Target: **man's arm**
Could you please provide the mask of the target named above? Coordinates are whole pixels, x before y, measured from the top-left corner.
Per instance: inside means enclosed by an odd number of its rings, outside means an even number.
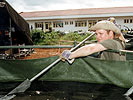
[[[94,53],[106,50],[108,48],[105,48],[102,44],[96,43],[98,44],[90,44],[82,47],[71,53],[70,57],[69,58],[71,59],[84,56],[87,56]]]

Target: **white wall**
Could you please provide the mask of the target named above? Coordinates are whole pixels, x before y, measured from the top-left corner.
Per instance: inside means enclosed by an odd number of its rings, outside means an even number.
[[[26,21],[29,23],[30,29],[32,24],[33,28],[34,30],[35,28],[35,22],[43,22],[44,28],[44,32],[45,30],[45,22],[51,22],[52,24],[52,29],[54,29],[56,31],[61,31],[65,32],[68,31],[66,32],[74,31],[83,30],[83,32],[87,32],[88,30],[88,20],[91,20],[89,17],[88,19],[84,19],[82,20],[87,20],[87,26],[85,27],[75,27],[75,21],[80,20],[80,21],[83,19],[72,19],[64,20],[66,19],[60,20],[55,20],[45,21],[47,20],[43,21],[39,20],[40,21]],[[126,29],[124,26],[124,25],[130,28],[131,29],[132,28],[133,30],[133,23],[124,23],[124,19],[133,19],[133,17],[115,17],[116,19],[117,24],[119,24],[121,28],[122,29]],[[53,28],[53,23],[52,22],[55,21],[63,21],[63,25],[64,23],[63,27],[59,28]],[[69,21],[67,22],[73,21],[73,23],[71,26],[69,22],[69,25],[65,25],[65,21]],[[94,17],[92,20],[100,20],[104,19],[104,20],[108,18],[99,18],[101,17],[97,18],[94,19]]]
[[[32,26],[34,30],[35,28],[35,22],[33,21],[27,21],[29,25],[30,30],[31,30],[31,26]]]
[[[76,21],[78,20],[70,19],[72,20],[67,20],[63,20],[63,27],[61,28],[52,28],[56,31],[69,32],[80,31],[78,30],[83,30],[83,32],[89,31],[88,30],[88,26],[85,27],[75,27],[75,21]],[[73,24],[71,25],[70,26],[70,21],[73,21]],[[65,22],[67,21],[68,23],[68,25],[65,25]],[[80,21],[82,20],[80,19],[79,19]],[[88,25],[88,23],[86,24]],[[87,19],[86,20],[87,22]]]
[[[126,26],[131,29],[132,28],[133,30],[133,23],[124,23],[124,19],[133,19],[133,17],[118,17],[117,19],[116,17],[116,21],[121,27],[121,29],[125,29],[127,28],[123,26]]]

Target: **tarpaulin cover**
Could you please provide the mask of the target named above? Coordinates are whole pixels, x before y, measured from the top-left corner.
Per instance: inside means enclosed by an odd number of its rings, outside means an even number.
[[[10,5],[6,0],[0,0],[0,6],[1,4],[0,9],[0,30],[10,30],[10,28],[14,28],[14,33],[13,31],[11,32],[12,38],[17,38],[18,44],[20,44],[24,43],[28,45],[33,44],[33,42],[30,35],[29,25],[24,19],[24,18],[19,15]],[[11,18],[11,23],[10,21]],[[2,5],[3,3],[3,7]]]
[[[94,58],[86,57],[84,58],[80,58],[76,59],[74,63],[71,65],[67,62],[63,62],[61,61],[57,64],[40,78],[39,79],[39,80],[50,81],[68,81],[85,82],[89,83],[108,84],[113,84],[117,86],[128,88],[132,86],[133,84],[133,77],[132,79],[133,73],[133,61],[107,61]],[[53,57],[46,58],[27,60],[0,60],[0,82],[14,82],[23,81],[27,79],[27,78],[30,79],[40,72],[42,70],[53,62],[59,57],[55,56]]]

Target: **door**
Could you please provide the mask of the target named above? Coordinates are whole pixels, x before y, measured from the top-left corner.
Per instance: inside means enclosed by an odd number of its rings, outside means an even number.
[[[45,22],[45,32],[51,32],[52,31],[52,27],[51,22]]]

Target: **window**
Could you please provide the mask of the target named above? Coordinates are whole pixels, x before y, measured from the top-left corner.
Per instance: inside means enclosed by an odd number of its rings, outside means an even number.
[[[133,19],[130,19],[130,23],[133,23]]]
[[[69,21],[65,21],[65,25],[69,25]],[[73,25],[73,21],[70,21],[70,25]]]
[[[124,19],[124,23],[133,23],[133,19]]]
[[[46,30],[47,29],[49,29],[49,24],[47,22],[45,25]]]
[[[87,21],[75,21],[75,27],[86,27],[87,25]]]
[[[95,20],[89,20],[88,23],[88,28],[89,28],[97,23],[97,21]]]
[[[65,25],[68,25],[68,21],[65,21]]]
[[[53,27],[56,28],[62,28],[63,26],[63,22],[61,21],[57,21],[53,22]]]
[[[43,22],[36,22],[35,24],[35,28],[43,28]]]
[[[70,21],[70,25],[73,25],[73,21]]]
[[[129,20],[128,19],[124,19],[124,23],[129,23]]]

